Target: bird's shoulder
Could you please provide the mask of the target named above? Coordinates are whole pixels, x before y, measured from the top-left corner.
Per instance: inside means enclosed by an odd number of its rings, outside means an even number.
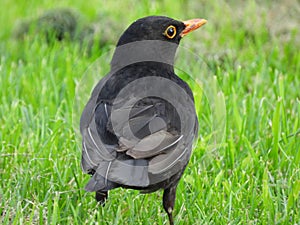
[[[98,98],[97,102],[105,100],[109,101],[114,100],[123,88],[129,85],[133,82],[140,85],[130,85],[131,93],[140,94],[140,89],[144,89],[153,85],[160,80],[166,80],[177,85],[184,90],[193,101],[194,101],[193,93],[189,86],[185,81],[175,74],[172,66],[168,64],[157,62],[139,62],[127,66],[117,71],[113,71],[107,75],[106,79],[103,83],[102,88],[98,93]],[[167,82],[162,91],[169,91],[168,83]],[[152,79],[145,80],[152,77],[156,82],[147,82]],[[143,85],[143,81],[146,82]]]

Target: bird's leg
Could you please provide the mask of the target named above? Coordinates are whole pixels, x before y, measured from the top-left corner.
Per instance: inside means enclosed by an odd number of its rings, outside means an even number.
[[[108,196],[108,191],[97,191],[95,197],[96,201],[102,205],[103,207]]]
[[[176,191],[177,185],[173,186],[172,186],[164,190],[163,199],[163,206],[168,215],[169,219],[170,225],[174,225],[173,216],[172,214],[174,207],[176,195]]]

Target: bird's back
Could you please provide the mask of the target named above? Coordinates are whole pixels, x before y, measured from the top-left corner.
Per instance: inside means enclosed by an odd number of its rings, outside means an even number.
[[[116,72],[110,74],[96,86],[92,96],[83,113],[81,121],[81,130],[83,138],[82,168],[93,175],[86,188],[89,191],[108,190],[119,186],[148,191],[155,191],[160,188],[164,188],[180,178],[189,160],[193,141],[196,134],[198,125],[194,105],[193,95],[188,85],[177,76],[169,66],[162,63],[152,62],[144,62],[127,66]]]

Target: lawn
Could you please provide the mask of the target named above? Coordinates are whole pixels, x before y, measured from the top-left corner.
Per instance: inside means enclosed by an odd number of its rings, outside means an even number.
[[[168,224],[168,219],[162,207],[162,191],[142,196],[138,191],[119,189],[111,191],[105,207],[98,206],[92,193],[86,193],[83,189],[90,177],[82,173],[80,165],[81,155],[80,137],[78,133],[79,119],[82,107],[92,88],[91,79],[96,81],[108,72],[111,52],[116,41],[129,24],[138,18],[149,15],[165,15],[178,19],[204,18],[208,20],[207,24],[183,39],[177,55],[176,66],[179,75],[191,85],[195,96],[199,121],[199,135],[189,164],[179,184],[174,215],[176,224],[300,224],[300,29],[300,3],[296,0],[259,2],[254,0],[238,1],[171,1],[88,1],[15,1],[1,0],[0,27],[0,138],[1,142],[0,163],[0,224]],[[81,21],[77,24],[83,30],[86,24],[96,24],[99,29],[96,44],[92,45],[68,38],[62,41],[47,41],[39,32],[29,31],[25,38],[16,37],[22,20],[28,21],[38,17],[48,9],[71,7]]]

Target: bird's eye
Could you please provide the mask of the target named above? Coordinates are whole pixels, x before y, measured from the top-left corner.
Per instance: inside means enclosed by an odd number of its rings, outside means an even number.
[[[175,37],[176,33],[176,27],[172,25],[171,25],[165,30],[164,34],[167,38],[171,39]]]

